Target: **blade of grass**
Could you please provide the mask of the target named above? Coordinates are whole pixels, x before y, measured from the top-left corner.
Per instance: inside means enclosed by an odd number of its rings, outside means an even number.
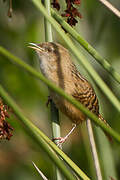
[[[69,24],[65,22],[61,16],[59,15],[51,8],[51,11],[52,15],[59,24],[74,38],[77,42],[81,44],[83,48],[87,50],[87,52],[93,56],[98,62],[99,63],[102,65],[105,70],[107,70],[107,73],[108,71],[110,75],[119,83],[120,83],[120,74],[116,71],[115,70],[109,63],[106,59],[101,56],[89,43],[82,38],[84,37],[81,37],[79,33],[77,33],[75,29],[72,28]]]
[[[56,155],[57,152],[61,157],[61,158],[65,160],[65,161],[73,170],[76,174],[84,180],[91,180],[87,176],[72,160],[62,151],[50,140],[47,136],[32,123],[29,119],[24,116],[22,112],[18,106],[12,99],[8,94],[3,88],[0,84],[0,95],[7,103],[13,110],[15,114],[21,121],[24,125],[24,127],[28,134],[33,137],[35,141],[36,141],[38,145],[40,145],[53,161],[62,172],[66,178],[71,180],[75,180],[75,178],[72,173],[70,173],[62,161]],[[56,153],[54,153],[55,150]],[[50,148],[52,147],[53,149]],[[54,151],[53,150],[54,148]]]
[[[0,47],[0,53],[7,57],[9,59],[16,63],[18,63],[16,64],[22,67],[31,74],[35,77],[42,81],[50,88],[54,91],[56,92],[70,102],[76,107],[82,111],[87,117],[94,121],[95,124],[99,126],[106,132],[113,137],[116,141],[120,143],[120,135],[115,131],[111,128],[106,125],[103,121],[99,120],[97,116],[90,111],[84,106],[79,102],[76,100],[71,96],[67,94],[63,91],[64,90],[58,87],[53,83],[44,77],[41,73],[37,71],[29,65],[24,62],[19,58],[15,56],[5,49],[6,48]]]

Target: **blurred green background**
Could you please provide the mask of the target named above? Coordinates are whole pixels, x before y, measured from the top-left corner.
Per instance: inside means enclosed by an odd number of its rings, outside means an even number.
[[[22,59],[27,63],[39,70],[39,65],[35,53],[30,49],[27,46],[29,42],[35,42],[37,43],[44,42],[44,19],[42,15],[30,1],[16,0],[18,1],[13,1],[13,16],[10,20],[7,15],[8,9],[8,0],[4,3],[0,0],[0,46],[4,47],[14,54]],[[40,177],[32,165],[33,160],[46,176],[50,179],[54,179],[53,177],[54,167],[47,155],[40,149],[37,146],[28,135],[23,132],[22,125],[13,114],[9,120],[14,128],[13,136],[10,141],[3,140],[0,144],[0,179],[3,180],[27,180],[40,179]],[[51,130],[50,113],[49,108],[46,107],[47,97],[49,94],[47,87],[41,82],[34,78],[24,70],[6,59],[6,58],[0,55],[0,82],[21,108],[22,110],[31,120],[38,127],[47,135],[52,139]],[[120,73],[120,20],[108,10],[100,3],[96,1],[85,0],[81,2],[80,11],[83,17],[79,22],[75,28],[81,35],[105,57],[106,57],[111,65]],[[64,150],[71,158],[87,175],[93,179],[95,179],[95,175],[90,150],[85,124],[84,122],[80,128],[79,126],[64,145]],[[107,141],[105,136],[100,132],[95,139],[102,137],[97,146],[103,172],[104,176],[110,179],[111,166],[114,165],[119,179],[120,179],[120,146],[114,141],[111,147]],[[117,131],[120,133],[120,115],[110,103],[106,97],[101,93],[97,87],[93,84],[99,99],[101,112],[110,125]],[[120,97],[120,85],[114,81],[106,71],[89,55],[76,43],[79,48],[93,65],[99,74],[118,98]],[[60,114],[62,137],[71,129],[72,124],[64,115]],[[55,31],[53,30],[54,41],[65,45],[63,41]],[[81,72],[92,82],[84,70],[82,66],[80,66],[76,63]],[[103,159],[107,163],[108,172],[104,169]],[[119,0],[115,0],[114,5],[119,8],[120,8]],[[60,1],[64,8],[65,4],[61,1]],[[106,152],[110,153],[109,156]],[[99,133],[99,127],[97,131]],[[111,159],[108,158],[110,155]]]

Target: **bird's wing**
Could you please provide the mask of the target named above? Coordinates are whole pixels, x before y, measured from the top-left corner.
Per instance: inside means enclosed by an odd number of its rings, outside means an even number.
[[[75,82],[76,82],[75,85],[76,88],[75,89],[74,93],[72,95],[74,98],[80,102],[91,111],[97,115],[99,115],[99,106],[97,97],[92,87],[86,79],[81,76],[81,78],[77,78]]]

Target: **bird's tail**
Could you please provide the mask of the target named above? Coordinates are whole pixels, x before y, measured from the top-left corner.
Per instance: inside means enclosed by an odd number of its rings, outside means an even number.
[[[99,116],[98,116],[100,120],[101,120],[110,128],[109,124],[107,123],[105,119],[101,116],[101,115],[100,113]],[[112,142],[112,138],[109,134],[104,131],[105,134],[110,142]]]

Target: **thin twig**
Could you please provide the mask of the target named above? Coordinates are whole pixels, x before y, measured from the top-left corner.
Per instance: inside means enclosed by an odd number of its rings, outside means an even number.
[[[111,11],[118,17],[120,18],[120,11],[116,8],[109,2],[106,0],[98,0],[103,4]]]
[[[48,180],[44,174],[42,172],[36,165],[32,160],[32,163],[40,175],[43,179],[44,180]]]
[[[97,180],[102,180],[102,176],[101,172],[100,165],[97,152],[96,146],[93,133],[92,125],[90,120],[88,118],[86,122],[87,126],[89,139],[92,153],[93,158],[94,162],[95,169],[97,178]]]

